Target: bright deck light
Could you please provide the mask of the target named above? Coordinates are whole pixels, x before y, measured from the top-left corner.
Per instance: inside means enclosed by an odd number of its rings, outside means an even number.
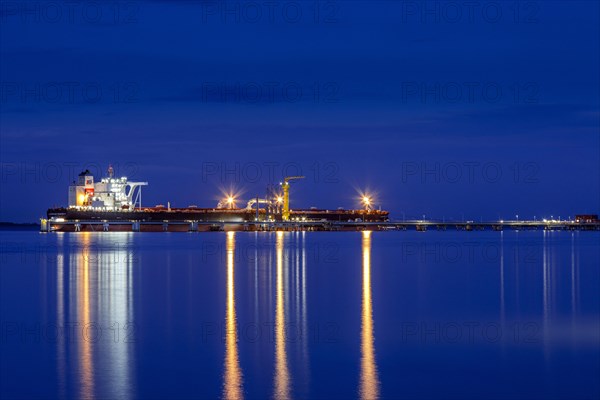
[[[371,207],[372,199],[367,195],[366,195],[362,197],[362,202],[366,209],[369,209]]]
[[[226,200],[226,201],[229,206],[229,208],[234,208],[235,198],[234,196],[230,195],[229,195]]]

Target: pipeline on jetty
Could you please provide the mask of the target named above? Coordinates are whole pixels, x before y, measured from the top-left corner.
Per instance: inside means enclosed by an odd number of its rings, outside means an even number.
[[[221,221],[148,221],[132,220],[128,221],[68,220],[61,221],[41,219],[41,232],[48,232],[58,231],[67,232],[102,232],[115,231],[138,232],[198,232],[221,231],[361,231],[365,230],[382,231],[404,231],[408,230],[425,232],[429,230],[440,231],[452,230],[463,231],[544,230],[561,231],[600,231],[600,221],[587,222],[574,220],[562,221],[499,221],[479,222],[420,220],[395,222],[395,221],[382,222],[298,221],[273,221],[251,222]]]

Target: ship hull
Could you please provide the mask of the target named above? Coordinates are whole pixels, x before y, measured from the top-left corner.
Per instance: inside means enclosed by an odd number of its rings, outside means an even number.
[[[266,227],[259,224],[264,222],[281,223],[281,214],[268,214],[265,209],[260,209],[257,216],[256,210],[242,209],[213,209],[203,208],[167,209],[161,207],[130,211],[103,211],[72,208],[61,208],[49,209],[47,213],[48,221],[47,231],[98,231],[179,232],[202,231],[245,230],[262,230]],[[295,229],[294,224],[300,224],[303,229],[318,230],[333,222],[384,222],[388,220],[389,213],[385,211],[365,210],[295,210],[290,212],[290,221],[286,223],[291,229]]]

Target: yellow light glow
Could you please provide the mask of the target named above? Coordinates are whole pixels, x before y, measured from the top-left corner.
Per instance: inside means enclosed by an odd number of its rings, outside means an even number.
[[[286,296],[284,292],[284,283],[283,279],[284,259],[283,255],[284,241],[284,233],[279,230],[276,234],[276,299],[275,322],[275,386],[274,399],[290,399],[290,373],[288,368],[288,364],[286,346],[286,325],[285,310],[286,306],[285,302]]]
[[[78,277],[79,280],[77,288],[78,314],[79,320],[83,327],[90,325],[92,307],[90,303],[92,300],[90,288],[90,280],[91,275],[89,261],[89,257],[83,257],[83,264]],[[84,398],[92,398],[94,395],[94,383],[92,343],[88,340],[81,340],[79,344],[80,360],[79,358],[80,372],[80,390],[79,397]],[[89,255],[91,239],[88,232],[84,232],[82,238],[83,247]]]
[[[223,188],[219,188],[221,195],[218,199],[218,203],[221,204],[220,208],[236,208],[239,201],[243,193],[234,187],[225,188],[221,187]]]
[[[225,200],[225,201],[229,208],[235,208],[236,196],[232,194],[228,194]]]
[[[235,232],[227,232],[226,250],[227,254],[227,287],[226,328],[227,326],[225,341],[226,346],[224,380],[224,386],[223,399],[243,399],[243,376],[239,361],[237,342],[238,344],[238,335],[235,300],[234,262],[235,258]]]
[[[362,317],[361,342],[361,363],[360,386],[359,393],[361,399],[371,400],[379,398],[379,383],[377,366],[375,354],[373,313],[372,304],[371,277],[371,231],[363,231],[362,245],[363,265]]]
[[[277,196],[277,203],[282,203],[283,201],[283,197],[279,196],[278,198]]]
[[[371,207],[373,201],[371,195],[367,193],[363,193],[362,195],[361,193],[361,201],[365,209],[369,210]]]

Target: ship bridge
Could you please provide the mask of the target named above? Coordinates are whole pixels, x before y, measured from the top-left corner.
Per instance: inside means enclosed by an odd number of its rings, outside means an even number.
[[[94,182],[94,175],[87,170],[79,174],[78,179],[69,186],[69,207],[76,208],[93,209],[107,211],[115,211],[127,209],[141,208],[141,202],[142,186],[147,186],[148,182],[137,182],[129,181],[127,177],[115,178],[113,168],[109,167],[107,177],[103,178],[98,182]]]

